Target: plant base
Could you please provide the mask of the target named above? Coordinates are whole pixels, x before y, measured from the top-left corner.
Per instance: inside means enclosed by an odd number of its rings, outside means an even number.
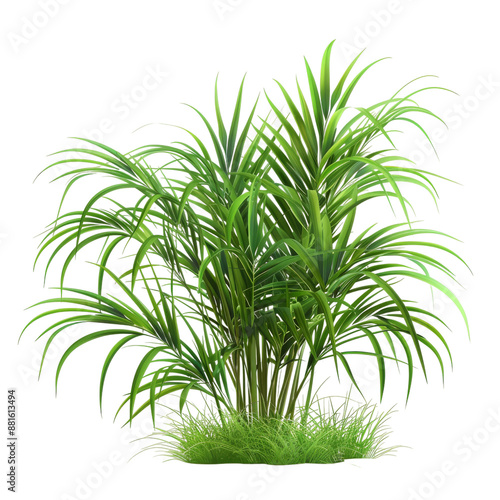
[[[235,413],[226,413],[221,416],[212,412],[198,413],[194,416],[190,413],[176,414],[176,419],[169,417],[171,428],[167,430],[160,430],[150,437],[156,441],[146,449],[154,449],[167,459],[175,459],[192,464],[216,464],[231,463],[285,465],[309,463],[325,464],[342,462],[347,459],[374,458],[391,453],[396,447],[384,448],[383,445],[389,433],[386,423],[391,411],[379,415],[375,414],[375,405],[363,405],[353,410],[349,410],[346,403],[337,411],[326,414],[318,410],[299,411],[295,419],[261,418],[253,418],[249,420],[248,416]]]

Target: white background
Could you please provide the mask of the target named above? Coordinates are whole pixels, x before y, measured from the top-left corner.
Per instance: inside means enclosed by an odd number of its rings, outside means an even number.
[[[393,500],[499,498],[500,434],[499,360],[500,356],[498,238],[498,214],[500,85],[498,12],[492,0],[470,2],[418,0],[345,1],[237,0],[144,0],[140,2],[81,0],[22,1],[3,3],[1,17],[1,126],[2,158],[0,190],[1,329],[3,385],[18,388],[19,477],[17,497],[23,499],[197,498],[224,500],[326,498]],[[112,423],[114,411],[130,382],[131,372],[126,357],[112,368],[106,391],[103,418],[99,415],[97,389],[105,345],[87,346],[64,367],[58,398],[53,394],[55,365],[71,335],[56,348],[39,383],[36,375],[43,344],[35,343],[36,327],[17,344],[19,333],[32,314],[23,308],[50,295],[42,286],[43,268],[31,271],[37,242],[34,238],[55,215],[62,184],[49,185],[50,175],[32,182],[37,173],[48,164],[47,155],[73,143],[66,137],[83,136],[99,139],[126,153],[137,145],[180,138],[171,128],[155,126],[132,132],[146,123],[167,122],[199,130],[200,124],[182,103],[191,103],[213,118],[213,85],[218,72],[224,105],[230,111],[241,76],[247,71],[247,106],[263,87],[274,92],[273,77],[292,87],[296,73],[303,76],[303,55],[317,69],[326,44],[336,37],[333,68],[339,73],[359,50],[367,48],[359,68],[380,57],[393,56],[368,75],[351,102],[360,105],[387,97],[409,80],[423,74],[440,75],[439,83],[461,94],[431,93],[423,103],[448,120],[448,132],[436,122],[429,123],[441,160],[432,156],[415,132],[398,143],[421,166],[463,184],[438,183],[441,195],[439,213],[423,199],[417,199],[418,215],[430,227],[443,229],[465,242],[454,246],[467,260],[475,276],[458,267],[458,276],[465,289],[454,288],[467,310],[471,326],[471,342],[457,312],[448,301],[437,297],[435,308],[453,329],[447,336],[454,355],[454,371],[447,366],[445,389],[433,369],[428,386],[418,372],[409,404],[405,407],[404,374],[391,380],[382,408],[398,404],[390,444],[407,445],[394,457],[325,466],[197,466],[163,461],[146,452],[127,462],[142,445],[128,442],[149,432],[149,419],[139,420],[131,430]],[[377,383],[371,368],[360,362],[359,375],[370,397],[377,398]],[[86,269],[82,261],[70,277],[71,283],[83,283]],[[332,394],[343,395],[346,386],[333,385]],[[384,212],[383,221],[392,222],[390,213]],[[47,285],[56,284],[55,272]],[[2,499],[7,486],[2,478]]]

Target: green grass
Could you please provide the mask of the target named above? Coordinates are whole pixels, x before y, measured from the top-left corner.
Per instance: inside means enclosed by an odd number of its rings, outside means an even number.
[[[293,419],[281,419],[269,417],[256,417],[249,421],[246,413],[227,412],[220,415],[216,412],[207,411],[203,413],[179,412],[168,418],[170,429],[157,432],[151,437],[155,442],[146,448],[156,451],[158,456],[195,464],[209,464],[232,463],[284,465],[307,463],[320,463],[324,464],[337,463],[349,459],[376,458],[392,452],[396,447],[385,447],[384,444],[389,433],[387,423],[391,411],[377,414],[375,405],[364,404],[352,409],[346,402],[335,411],[330,407],[327,411],[323,408],[310,409],[305,419],[301,407]]]

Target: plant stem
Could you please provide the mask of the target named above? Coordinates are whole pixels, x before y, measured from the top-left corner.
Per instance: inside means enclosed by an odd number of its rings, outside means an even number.
[[[250,343],[250,392],[251,408],[251,412],[253,416],[258,416],[258,408],[257,385],[257,341],[255,333],[251,336]]]

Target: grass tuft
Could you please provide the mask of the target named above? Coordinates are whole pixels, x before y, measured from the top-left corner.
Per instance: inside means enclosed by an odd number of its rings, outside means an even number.
[[[286,465],[308,463],[328,464],[341,462],[347,459],[374,458],[389,454],[397,447],[388,448],[383,446],[390,432],[386,424],[392,410],[377,415],[375,405],[365,404],[354,409],[349,407],[347,400],[339,409],[328,411],[318,408],[309,410],[306,415],[301,408],[294,419],[286,419],[257,417],[249,421],[245,414],[227,412],[220,415],[211,411],[196,414],[175,412],[175,417],[169,416],[170,430],[160,430],[149,437],[156,442],[145,448],[157,451],[158,455],[170,460],[174,459],[193,464],[216,464],[229,463]]]

